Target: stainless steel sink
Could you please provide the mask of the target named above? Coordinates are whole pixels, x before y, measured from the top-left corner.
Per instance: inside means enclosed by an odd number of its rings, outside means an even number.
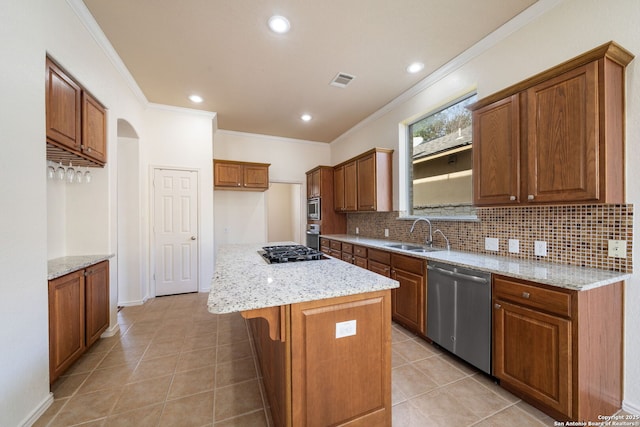
[[[386,244],[385,246],[390,248],[404,250],[411,252],[420,253],[426,253],[438,251],[442,251],[444,249],[429,247],[421,246],[406,244]]]
[[[422,248],[410,249],[409,250],[409,251],[419,253],[425,253],[438,251],[442,251],[444,249],[438,248],[434,248],[430,247],[424,248],[426,247],[420,247]]]
[[[424,249],[422,246],[411,245],[407,244],[388,244],[384,246],[391,248],[410,251]]]

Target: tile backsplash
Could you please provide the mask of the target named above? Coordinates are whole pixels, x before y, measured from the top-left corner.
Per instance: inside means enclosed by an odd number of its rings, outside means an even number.
[[[439,229],[448,237],[452,249],[478,253],[482,253],[526,259],[535,259],[559,263],[632,273],[633,204],[616,205],[581,205],[481,208],[476,209],[478,221],[454,221],[432,220],[433,230]],[[428,225],[424,222],[417,223],[413,234],[409,232],[413,221],[409,219],[402,219],[399,212],[357,213],[347,215],[347,234],[356,234],[356,226],[363,237],[384,238],[384,229],[390,230],[388,239],[419,243],[423,243],[428,232]],[[613,258],[608,256],[608,240],[625,240],[627,244],[627,258]],[[499,238],[499,252],[485,250],[485,237]],[[541,257],[534,254],[534,241],[544,241],[547,245],[547,256]],[[508,239],[517,239],[519,243],[519,253],[510,253],[508,249]],[[445,247],[445,241],[438,233],[434,238],[434,246]]]

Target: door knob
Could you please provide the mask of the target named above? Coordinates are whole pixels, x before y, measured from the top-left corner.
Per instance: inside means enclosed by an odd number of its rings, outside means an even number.
[[[196,236],[191,236],[190,240],[191,239],[192,240],[196,240]]]

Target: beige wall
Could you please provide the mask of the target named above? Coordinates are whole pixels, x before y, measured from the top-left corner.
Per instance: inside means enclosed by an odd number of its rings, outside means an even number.
[[[214,135],[214,158],[228,160],[270,163],[269,173],[271,182],[299,183],[299,199],[298,216],[300,243],[304,237],[304,227],[306,223],[306,206],[303,202],[306,198],[306,172],[319,164],[330,165],[330,149],[329,144],[220,130]],[[267,193],[229,191],[214,191],[215,247],[228,243],[249,243],[264,242],[268,240],[267,221]]]

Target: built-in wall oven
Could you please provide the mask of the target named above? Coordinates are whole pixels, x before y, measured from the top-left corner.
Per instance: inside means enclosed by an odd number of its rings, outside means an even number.
[[[312,198],[307,200],[307,221],[313,221],[313,220],[317,221],[321,220],[320,207],[321,202],[320,198]]]
[[[319,242],[320,230],[320,224],[307,224],[306,237],[306,246],[314,249],[319,250],[320,248]]]

